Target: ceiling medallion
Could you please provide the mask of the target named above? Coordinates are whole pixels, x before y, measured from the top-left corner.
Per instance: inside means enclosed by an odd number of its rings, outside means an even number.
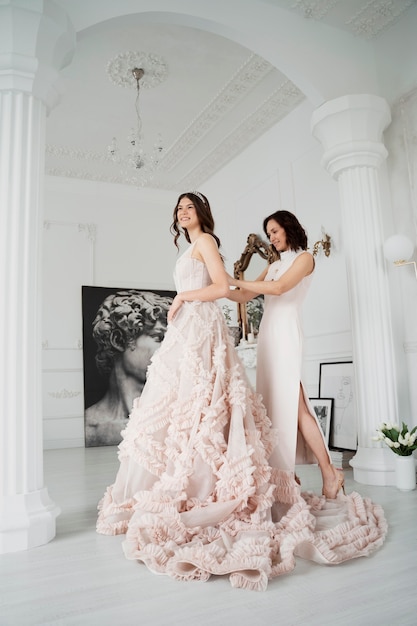
[[[151,152],[145,150],[142,132],[142,122],[139,103],[140,87],[154,87],[163,81],[167,75],[167,66],[161,58],[153,54],[141,52],[125,52],[120,54],[108,63],[107,70],[110,80],[119,86],[136,88],[135,111],[135,126],[131,129],[128,139],[128,144],[129,151],[123,156],[115,136],[107,148],[107,155],[115,163],[119,164],[123,175],[128,175],[130,180],[139,186],[144,186],[152,179],[160,163],[163,153],[162,135],[158,133]]]
[[[106,71],[111,81],[118,86],[136,88],[137,85],[136,80],[132,73],[132,68],[143,68],[144,74],[141,80],[141,87],[146,88],[151,88],[156,86],[165,80],[168,75],[168,69],[164,60],[155,54],[142,52],[127,51],[117,55],[107,64]]]

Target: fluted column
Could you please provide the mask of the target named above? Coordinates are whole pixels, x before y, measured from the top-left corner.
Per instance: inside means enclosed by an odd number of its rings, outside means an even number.
[[[10,0],[0,5],[0,294],[1,337],[0,364],[0,553],[17,551],[44,544],[55,536],[55,519],[60,510],[49,497],[43,476],[41,385],[40,276],[40,254],[43,195],[46,111],[58,99],[54,86],[60,65],[70,58],[74,37],[65,15],[49,0],[27,3]]]
[[[379,170],[381,164],[387,155],[382,139],[383,131],[390,122],[390,112],[386,101],[373,95],[355,95],[338,98],[323,105],[314,114],[312,120],[312,131],[324,147],[323,165],[338,182],[340,196],[343,246],[346,257],[351,318],[356,395],[356,411],[358,431],[358,450],[352,462],[355,480],[363,483],[381,485],[394,484],[392,453],[371,440],[380,421],[397,421],[397,403],[396,380],[388,286],[383,255],[383,237],[381,213]]]

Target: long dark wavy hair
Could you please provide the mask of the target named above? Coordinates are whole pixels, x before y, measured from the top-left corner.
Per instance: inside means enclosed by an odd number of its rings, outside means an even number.
[[[218,248],[220,248],[221,244],[220,240],[214,232],[214,221],[208,199],[204,195],[199,192],[187,192],[180,195],[177,201],[173,214],[173,223],[171,224],[170,231],[174,236],[174,244],[179,250],[178,240],[182,232],[178,226],[177,212],[180,201],[185,197],[189,199],[193,203],[202,231],[211,235],[216,241]],[[183,232],[188,243],[191,243],[188,231],[184,227]]]
[[[287,244],[289,248],[295,251],[299,249],[307,250],[308,242],[307,234],[305,230],[298,220],[295,215],[288,211],[284,210],[279,210],[264,219],[263,224],[263,230],[268,237],[267,228],[268,222],[272,219],[276,221],[285,231]]]

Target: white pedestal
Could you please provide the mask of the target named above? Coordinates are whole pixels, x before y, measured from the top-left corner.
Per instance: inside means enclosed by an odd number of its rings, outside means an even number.
[[[257,350],[257,343],[242,342],[242,340],[236,349],[242,362],[245,367],[246,373],[250,382],[254,389],[256,388],[256,372]]]

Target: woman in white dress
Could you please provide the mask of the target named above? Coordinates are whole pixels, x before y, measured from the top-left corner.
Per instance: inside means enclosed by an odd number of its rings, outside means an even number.
[[[333,500],[344,484],[343,473],[332,465],[328,449],[315,413],[310,404],[301,380],[302,358],[302,331],[300,321],[300,310],[311,281],[314,268],[314,258],[307,250],[307,234],[294,214],[281,210],[265,218],[263,225],[265,233],[278,254],[278,260],[269,265],[256,281],[242,281],[230,278],[230,284],[240,288],[232,293],[232,299],[244,303],[262,293],[265,297],[264,311],[258,335],[256,389],[261,395],[274,428],[278,431],[279,442],[270,459],[271,466],[284,470],[294,471],[296,464],[318,462],[323,479],[323,495]]]
[[[99,504],[97,532],[111,535],[126,533],[123,549],[127,558],[144,562],[152,572],[169,575],[178,580],[207,580],[212,574],[229,575],[232,586],[264,591],[269,579],[288,572],[295,568],[295,554],[323,563],[338,563],[347,559],[369,554],[382,544],[387,529],[381,508],[360,498],[335,516],[334,506],[326,516],[325,498],[305,499],[290,472],[272,468],[268,462],[277,444],[276,436],[259,395],[253,391],[235,349],[222,312],[215,300],[229,294],[228,279],[219,250],[220,242],[213,232],[214,223],[207,198],[197,191],[180,195],[174,211],[174,242],[183,233],[190,245],[177,262],[175,272],[177,294],[168,313],[168,328],[159,350],[153,355],[143,393],[136,400],[119,449],[120,466],[114,484],[109,487]]]

